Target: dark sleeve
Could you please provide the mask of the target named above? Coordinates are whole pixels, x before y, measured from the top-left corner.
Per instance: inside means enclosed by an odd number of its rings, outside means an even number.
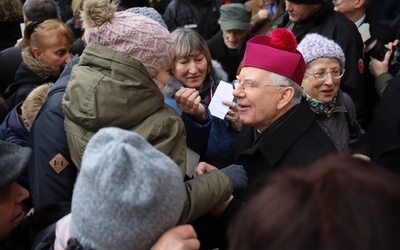
[[[201,156],[205,154],[208,144],[208,139],[210,135],[211,126],[213,121],[211,114],[208,108],[206,108],[206,121],[202,122],[195,121],[192,116],[187,114],[183,112],[181,116],[183,121],[185,125],[187,140],[187,146]]]
[[[239,133],[239,135],[234,138],[229,145],[220,152],[218,157],[215,157],[209,162],[208,163],[219,168],[220,169],[230,165],[236,163],[235,161],[237,154],[235,150],[235,149],[239,143],[241,143],[240,139],[242,138],[241,135],[244,131],[247,128],[244,125]]]

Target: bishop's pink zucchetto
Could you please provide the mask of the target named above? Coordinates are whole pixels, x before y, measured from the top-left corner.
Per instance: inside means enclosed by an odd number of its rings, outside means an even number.
[[[305,63],[303,57],[300,52],[296,49],[297,45],[296,39],[294,35],[290,30],[283,28],[276,28],[268,35],[259,35],[251,39],[247,43],[244,58],[242,63],[242,67],[253,67],[266,70],[289,78],[293,80],[300,85],[301,85],[305,71]]]

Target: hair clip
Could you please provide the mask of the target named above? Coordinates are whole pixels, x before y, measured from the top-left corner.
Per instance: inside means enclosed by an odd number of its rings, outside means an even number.
[[[31,35],[34,31],[36,27],[39,27],[37,26],[43,22],[41,21],[34,21],[30,23],[27,28],[28,34],[30,38]]]

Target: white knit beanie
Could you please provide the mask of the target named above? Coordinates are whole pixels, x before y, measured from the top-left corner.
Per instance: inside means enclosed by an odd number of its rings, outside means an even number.
[[[73,192],[72,205],[71,237],[77,239],[83,247],[100,250],[105,249],[149,249],[165,231],[176,225],[180,217],[186,196],[182,175],[178,166],[167,156],[156,149],[137,133],[117,128],[103,128],[94,135],[89,142],[84,152],[82,160],[82,166]]]
[[[85,31],[84,36],[86,42],[97,44],[128,55],[140,61],[146,68],[153,78],[163,68],[172,63],[175,53],[175,45],[169,31],[159,23],[146,16],[126,11],[116,12],[117,5],[109,0],[85,0],[81,17]]]
[[[306,64],[307,64],[318,58],[334,58],[340,61],[341,67],[345,67],[345,56],[340,46],[332,40],[329,39],[316,33],[307,34],[299,44],[297,48],[303,56]]]

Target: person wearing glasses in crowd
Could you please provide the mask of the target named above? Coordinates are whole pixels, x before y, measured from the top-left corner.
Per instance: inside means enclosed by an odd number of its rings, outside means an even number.
[[[302,84],[303,91],[303,95],[310,107],[316,114],[316,120],[321,127],[327,134],[331,138],[339,152],[350,153],[357,142],[359,136],[363,133],[357,120],[355,107],[351,97],[340,89],[341,79],[345,72],[345,56],[340,46],[332,40],[318,34],[313,33],[308,35],[298,44],[298,49],[302,54],[305,60],[306,65],[306,69]]]
[[[257,192],[264,185],[264,181],[257,181],[261,176],[270,174],[288,167],[301,168],[331,153],[337,153],[337,149],[331,139],[318,124],[314,113],[303,98],[303,91],[301,86],[306,68],[303,56],[296,48],[297,44],[294,34],[286,28],[277,28],[268,35],[259,35],[251,39],[247,44],[241,70],[237,80],[233,81],[234,89],[233,93],[239,107],[240,120],[243,124],[239,134],[225,151],[221,152],[215,162],[201,163],[195,168],[195,176],[206,173],[216,167],[220,168],[232,164],[239,164],[244,166],[248,176],[248,188],[234,192],[230,199],[213,210],[214,216],[220,217],[209,223],[206,232],[197,231],[201,244],[205,243],[210,244],[212,240],[217,240],[212,247],[225,248],[227,243],[224,242],[226,226],[236,212],[249,197]]]

